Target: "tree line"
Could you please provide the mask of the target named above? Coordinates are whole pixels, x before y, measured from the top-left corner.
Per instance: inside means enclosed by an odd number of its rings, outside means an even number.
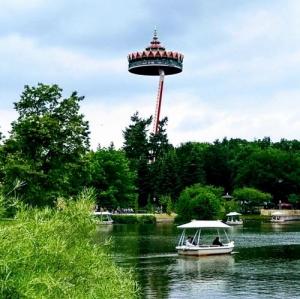
[[[18,102],[13,104],[19,116],[12,124],[10,133],[7,139],[0,134],[0,173],[1,191],[7,200],[13,195],[28,204],[36,206],[51,206],[61,197],[75,196],[85,187],[95,188],[98,205],[113,209],[120,207],[140,207],[162,205],[167,209],[175,205],[183,191],[192,186],[212,186],[220,189],[222,194],[231,193],[243,188],[251,188],[270,194],[270,201],[276,203],[280,200],[284,202],[289,201],[295,204],[299,202],[300,186],[300,141],[283,139],[278,142],[272,142],[268,137],[252,141],[241,139],[229,139],[217,140],[213,143],[187,142],[175,147],[169,142],[166,129],[168,118],[160,120],[158,134],[150,133],[152,117],[142,118],[137,111],[131,118],[129,124],[123,131],[124,142],[122,149],[116,149],[113,144],[107,148],[98,147],[97,150],[91,150],[89,142],[89,125],[80,112],[80,103],[84,98],[74,92],[68,97],[64,98],[60,87],[56,85],[46,85],[41,83],[34,87],[26,86]]]

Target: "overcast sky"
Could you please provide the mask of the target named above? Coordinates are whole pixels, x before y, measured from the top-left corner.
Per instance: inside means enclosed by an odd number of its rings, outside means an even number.
[[[7,137],[11,122],[18,117],[13,107],[22,92],[25,84],[35,85],[39,82],[47,84],[57,83],[64,91],[64,96],[68,96],[74,90],[86,97],[80,107],[90,125],[92,147],[109,145],[112,140],[118,148],[123,144],[122,130],[130,124],[130,116],[137,110],[143,118],[154,114],[158,81],[158,77],[144,77],[128,73],[127,53],[144,49],[152,39],[153,29],[157,27],[159,39],[168,50],[174,50],[184,54],[184,68],[181,74],[166,77],[161,116],[169,117],[168,134],[170,140],[175,146],[186,141],[211,142],[225,137],[252,140],[269,136],[274,141],[282,139],[300,139],[300,0],[198,0],[181,1],[135,0],[0,0],[0,129]]]

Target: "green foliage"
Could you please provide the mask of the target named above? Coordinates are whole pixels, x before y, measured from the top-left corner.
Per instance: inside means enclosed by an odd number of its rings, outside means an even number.
[[[151,215],[137,215],[139,214],[133,215],[121,215],[115,214],[111,216],[114,221],[114,223],[123,224],[152,224],[156,223],[156,219],[155,216]]]
[[[6,210],[5,206],[6,202],[3,195],[1,193],[0,196],[0,219],[4,217],[6,214]]]
[[[204,155],[206,151],[209,146],[208,144],[204,144],[193,142],[189,142],[180,145],[176,150],[176,154],[178,162],[178,169],[177,171],[180,178],[180,184],[182,188],[196,184],[205,184],[205,177],[206,175],[204,169]]]
[[[237,201],[233,200],[228,200],[230,201],[224,200],[223,201],[223,205],[224,213],[223,218],[225,218],[225,215],[229,213],[229,212],[233,212],[233,211],[237,212],[241,212],[241,208],[239,203]]]
[[[155,216],[151,215],[143,215],[139,217],[138,218],[139,223],[146,224],[154,224],[156,223],[156,219]]]
[[[207,187],[197,184],[190,187],[185,188],[182,193],[181,193],[176,206],[176,211],[178,215],[178,219],[188,221],[192,219],[198,219],[205,220],[216,219],[220,216],[221,210],[221,205],[220,198],[214,194],[219,191],[212,192],[212,187]]]
[[[116,267],[107,253],[105,244],[97,246],[91,242],[95,232],[95,226],[90,216],[90,212],[93,205],[93,192],[87,190],[75,201],[59,199],[56,209],[45,208],[41,210],[34,208],[28,208],[22,205],[18,213],[16,222],[12,225],[0,226],[0,233],[1,238],[0,249],[0,298],[137,298],[137,288],[131,274]]]
[[[99,206],[112,208],[133,206],[136,196],[136,188],[134,184],[135,178],[135,174],[129,167],[129,163],[123,151],[112,149],[114,148],[104,149],[98,148],[96,152],[92,152],[88,154],[89,164],[89,171],[88,171],[90,179],[88,184],[96,189],[97,193],[97,202]]]
[[[18,202],[18,190],[23,187],[25,183],[17,179],[13,182],[13,184],[10,189],[5,195],[3,191],[4,190],[0,190],[0,218],[13,218],[16,214],[19,203]]]
[[[222,188],[231,194],[234,189],[247,186],[255,188],[271,194],[275,202],[279,200],[285,201],[291,193],[298,194],[300,190],[300,142],[296,140],[291,141],[283,140],[274,144],[269,137],[251,142],[241,139],[229,139],[225,138],[221,141],[217,140],[213,144],[206,143],[190,142],[183,144],[176,148],[169,146],[165,127],[167,120],[162,120],[159,134],[151,134],[148,139],[148,128],[152,119],[141,119],[137,113],[131,118],[132,124],[123,132],[125,141],[123,147],[130,162],[131,167],[137,174],[137,186],[139,197],[139,205],[143,207],[147,204],[147,197],[153,198],[170,195],[173,202],[176,202],[180,193],[184,188],[198,183]]]
[[[264,202],[270,202],[272,198],[271,194],[263,192],[254,188],[249,188],[245,187],[243,188],[237,189],[233,192],[233,196],[235,200],[241,202],[242,208],[245,210],[242,212],[248,212],[252,213],[255,212],[255,206],[260,206],[264,204]]]
[[[50,85],[38,84],[37,88],[26,86],[19,102],[15,103],[15,108],[19,115],[18,119],[12,123],[11,136],[4,142],[4,190],[5,194],[16,178],[27,183],[21,191],[23,201],[40,206],[53,204],[58,195],[68,195],[75,194],[83,184],[85,179],[85,162],[83,158],[89,146],[89,139],[88,122],[84,121],[83,115],[79,113],[79,102],[84,99],[73,92],[69,98],[62,98],[62,90],[56,85]]]
[[[284,199],[291,193],[297,193],[300,187],[297,180],[300,180],[300,160],[298,155],[294,155],[288,152],[267,146],[266,140],[265,143],[259,143],[260,147],[263,144],[263,149],[259,147],[252,147],[247,149],[247,152],[243,153],[243,157],[238,155],[237,160],[238,169],[237,170],[237,175],[235,179],[236,185],[240,187],[245,186],[250,186],[273,194],[276,201]]]
[[[169,143],[168,138],[166,132],[166,128],[168,120],[167,116],[160,121],[159,120],[158,131],[156,134],[152,133],[150,135],[149,141],[149,145],[150,159],[154,161],[158,159],[168,152],[172,147]]]
[[[296,204],[300,202],[300,195],[298,194],[290,194],[288,197],[289,202],[293,204]]]
[[[145,206],[147,213],[154,213],[155,211],[154,202],[153,204],[150,198],[150,196],[148,196],[147,205]]]
[[[139,207],[138,201],[138,197],[137,194],[135,194],[134,199],[134,211],[138,211]]]
[[[135,215],[122,215],[114,214],[113,213],[112,218],[114,222],[114,223],[119,224],[137,224],[138,222],[138,217]]]
[[[162,157],[151,164],[151,184],[153,192],[156,196],[160,197],[166,195],[170,195],[172,199],[177,198],[180,192],[180,186],[181,188],[180,179],[178,173],[179,168],[178,163],[176,152],[173,150],[169,150],[169,152],[165,153]]]
[[[132,124],[131,123],[127,129],[126,127],[123,133],[124,139],[124,143],[123,148],[127,156],[130,160],[132,164],[133,169],[137,169],[137,165],[139,160],[143,160],[144,159],[148,160],[149,156],[149,147],[147,133],[149,129],[149,125],[151,124],[152,118],[144,119],[140,118],[137,111],[131,118]]]
[[[159,161],[173,147],[169,144],[165,127],[167,124],[167,118],[162,119],[159,123],[159,129],[156,134],[150,133],[149,135],[149,127],[152,120],[152,116],[147,119],[140,118],[137,111],[131,118],[132,123],[123,131],[124,141],[123,148],[130,162],[131,169],[137,173],[136,185],[138,189],[139,199],[139,205],[143,207],[147,204],[148,197],[153,197],[161,194],[159,185],[162,181],[157,177],[158,171],[154,175],[156,180],[153,180],[153,174],[157,168],[149,163],[149,161]],[[172,193],[176,184],[173,183]],[[172,172],[167,171],[169,175]]]
[[[206,149],[204,156],[204,168],[206,175],[206,184],[210,184],[216,186],[222,186],[226,190],[230,190],[233,184],[232,179],[232,173],[230,165],[230,151],[227,139],[224,139],[222,142],[216,141]]]
[[[139,206],[145,206],[150,192],[150,177],[148,163],[150,157],[149,150],[148,132],[152,119],[152,117],[145,119],[140,118],[137,111],[131,118],[132,123],[123,131],[124,141],[123,149],[126,155],[130,162],[130,169],[137,173],[136,185],[138,189],[139,201]]]
[[[173,210],[173,203],[171,197],[167,195],[168,196],[161,196],[159,199],[159,203],[161,204],[168,215],[172,215],[171,214]]]

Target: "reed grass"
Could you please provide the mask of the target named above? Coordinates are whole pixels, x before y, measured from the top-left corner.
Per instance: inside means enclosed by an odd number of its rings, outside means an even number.
[[[86,191],[75,201],[59,199],[55,209],[46,208],[42,209],[30,208],[20,204],[14,225],[0,225],[0,298],[138,298],[138,289],[131,272],[125,271],[114,264],[110,256],[106,245],[96,245],[91,241],[95,232],[95,225],[90,216],[90,212],[93,205],[92,195]]]

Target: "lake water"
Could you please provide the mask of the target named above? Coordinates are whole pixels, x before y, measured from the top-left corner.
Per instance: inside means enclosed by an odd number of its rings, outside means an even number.
[[[142,298],[256,298],[300,298],[300,222],[284,224],[275,224],[260,222],[248,221],[242,226],[231,229],[231,235],[235,243],[234,254],[226,255],[202,257],[181,257],[176,254],[175,247],[177,243],[179,230],[173,224],[141,225],[121,225],[99,226],[97,236],[98,242],[103,242],[106,238],[111,238],[112,255],[117,264],[126,269],[132,269],[141,289]]]

